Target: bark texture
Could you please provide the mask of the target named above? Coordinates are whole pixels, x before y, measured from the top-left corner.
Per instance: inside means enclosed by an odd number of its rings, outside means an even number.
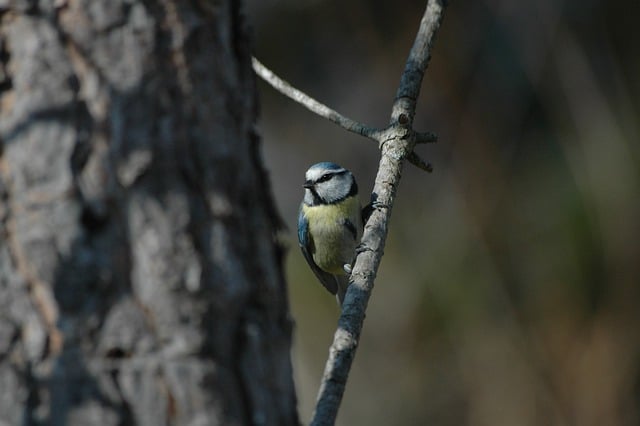
[[[90,425],[241,424],[289,425],[298,423],[290,361],[291,328],[280,251],[273,238],[279,226],[254,131],[257,105],[246,30],[238,1],[104,0],[0,1],[0,348],[0,423],[29,425],[48,424]]]

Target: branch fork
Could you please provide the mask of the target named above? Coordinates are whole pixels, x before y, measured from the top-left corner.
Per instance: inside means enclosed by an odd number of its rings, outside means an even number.
[[[379,147],[391,140],[402,139],[410,140],[411,152],[404,156],[414,165],[428,172],[432,171],[431,165],[422,160],[413,149],[414,144],[437,143],[437,134],[430,132],[416,132],[411,127],[411,120],[407,114],[400,113],[396,122],[383,129],[373,128],[345,116],[341,114],[296,88],[292,86],[286,81],[278,76],[256,58],[252,56],[252,65],[255,73],[279,92],[318,115],[338,125],[346,130],[360,135],[377,142]]]

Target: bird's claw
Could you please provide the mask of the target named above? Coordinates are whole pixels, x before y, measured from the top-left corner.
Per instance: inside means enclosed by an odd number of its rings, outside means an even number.
[[[373,251],[373,250],[364,244],[360,243],[362,244],[357,245],[355,251],[357,256],[358,255],[367,251]]]

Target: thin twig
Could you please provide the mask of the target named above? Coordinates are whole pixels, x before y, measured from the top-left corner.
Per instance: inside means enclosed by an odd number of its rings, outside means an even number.
[[[435,133],[429,132],[419,133],[421,132],[416,132],[415,135],[415,143],[417,144],[434,143],[438,141],[438,137]]]
[[[294,87],[271,71],[256,58],[252,56],[252,63],[254,71],[258,75],[275,89],[281,93],[315,113],[350,131],[377,141],[380,133],[380,129],[371,128],[363,124],[344,116],[336,111],[321,103],[298,89]]]
[[[393,107],[390,126],[381,137],[386,141],[381,146],[382,153],[372,196],[374,203],[373,211],[368,221],[360,246],[367,250],[360,250],[351,274],[351,284],[348,288],[343,304],[342,311],[326,365],[311,426],[329,426],[334,424],[360,336],[366,309],[383,252],[392,208],[396,190],[400,182],[403,160],[412,154],[416,139],[411,129],[417,100],[423,76],[427,66],[431,47],[436,32],[440,24],[446,0],[429,0],[416,37],[404,70]],[[406,137],[408,128],[413,137]]]
[[[412,151],[407,157],[407,159],[410,163],[423,170],[429,173],[433,172],[433,167],[430,163],[426,162],[414,151]]]

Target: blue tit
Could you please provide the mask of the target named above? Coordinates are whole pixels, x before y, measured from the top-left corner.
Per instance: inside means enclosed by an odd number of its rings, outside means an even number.
[[[332,162],[321,162],[310,167],[305,174],[304,197],[300,207],[298,222],[298,237],[302,253],[313,271],[324,287],[338,298],[338,302],[342,305],[349,281],[349,277],[346,271],[349,271],[354,260],[356,247],[359,243],[363,230],[362,211],[358,196],[358,188],[354,177],[350,171]]]

